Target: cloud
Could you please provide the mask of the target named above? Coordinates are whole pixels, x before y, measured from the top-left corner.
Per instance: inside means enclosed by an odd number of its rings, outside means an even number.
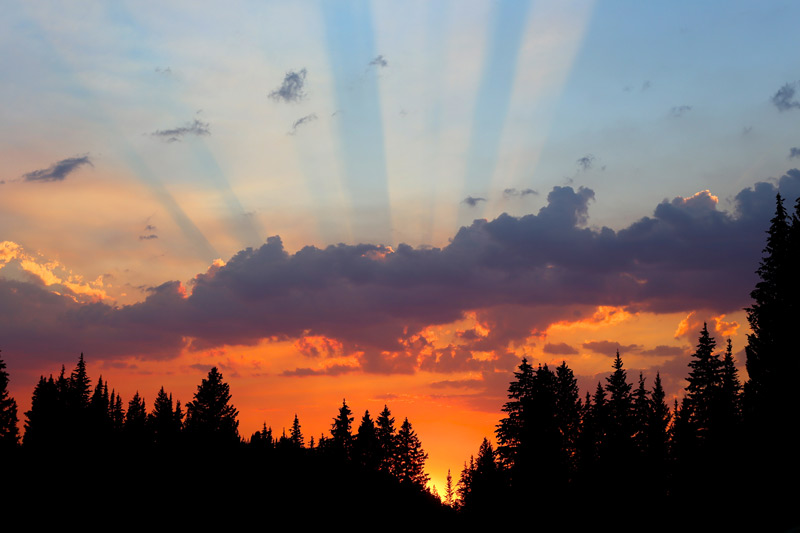
[[[378,55],[373,59],[369,62],[368,66],[375,66],[380,68],[384,68],[388,66],[388,62],[386,60],[383,55]]]
[[[139,236],[139,240],[148,240],[157,239],[158,237],[158,235],[154,234],[147,234],[145,235],[141,235]]]
[[[590,341],[582,343],[582,347],[585,349],[601,355],[614,356],[617,351],[624,353],[627,352],[637,351],[641,348],[637,345],[629,345],[625,346],[615,341],[609,341],[605,340],[603,341]]]
[[[504,197],[514,197],[518,196],[520,197],[524,197],[528,195],[538,195],[538,192],[536,190],[528,188],[520,190],[513,188],[506,188],[503,192]]]
[[[572,317],[574,311],[610,305],[638,312],[671,313],[701,309],[725,331],[732,326],[719,317],[748,306],[777,192],[792,200],[800,195],[800,170],[791,170],[775,183],[760,182],[734,196],[734,212],[719,211],[719,201],[708,191],[660,202],[650,214],[621,229],[588,227],[588,210],[595,193],[589,188],[553,187],[539,213],[516,217],[505,214],[462,227],[443,248],[357,244],[340,244],[323,248],[309,246],[291,253],[276,235],[257,248],[247,248],[196,277],[189,289],[176,280],[151,288],[142,302],[117,307],[83,300],[67,287],[45,285],[42,281],[0,278],[0,336],[9,352],[24,354],[29,360],[53,357],[53,345],[63,351],[102,353],[105,357],[132,356],[157,359],[178,356],[183,349],[204,350],[229,345],[254,345],[265,339],[289,340],[308,339],[303,349],[318,362],[335,362],[330,351],[352,358],[354,368],[373,373],[412,373],[424,368],[440,373],[514,368],[514,356],[505,352],[510,343],[541,333],[552,323]],[[448,324],[473,316],[478,334],[466,334],[443,346],[416,339],[432,326]],[[581,347],[612,356],[617,349],[646,351],[641,346],[625,346],[615,341],[593,341]],[[299,373],[340,371],[332,369],[295,370]],[[671,355],[666,347],[655,347],[663,355]],[[567,349],[556,344],[547,350]]]
[[[46,169],[35,170],[22,175],[22,179],[29,182],[33,181],[44,182],[62,181],[70,174],[84,165],[94,166],[93,165],[88,155],[64,159],[53,164]]]
[[[670,109],[670,115],[675,118],[680,118],[688,112],[692,110],[692,106],[684,105],[679,106],[675,106]]]
[[[479,202],[485,202],[486,200],[487,199],[481,197],[477,197],[467,196],[463,201],[462,199],[462,203],[466,204],[471,207],[475,207]]]
[[[320,369],[314,369],[306,367],[302,368],[297,368],[294,370],[287,370],[280,373],[281,376],[288,377],[305,377],[325,375],[329,375],[334,376],[359,370],[357,367],[346,365],[333,365]]]
[[[154,70],[156,73],[164,75],[168,75],[172,74],[171,68],[169,67],[164,68],[158,67],[157,66]]]
[[[794,82],[792,83],[787,83],[781,87],[771,99],[772,102],[780,112],[787,111],[796,108],[800,108],[800,102],[795,98],[796,90],[800,82]]]
[[[647,80],[642,83],[641,90],[643,92],[651,88],[652,84],[649,80]]]
[[[293,123],[292,128],[288,133],[288,135],[294,135],[299,127],[310,122],[318,119],[317,115],[314,113],[307,115],[298,119]]]
[[[576,164],[582,168],[582,170],[586,171],[592,168],[593,164],[595,160],[595,156],[591,154],[588,154],[576,160]]]
[[[558,355],[571,355],[579,353],[577,349],[567,344],[562,342],[563,343],[552,344],[554,343],[546,343],[543,349],[543,353]]]
[[[210,135],[209,124],[196,119],[191,122],[187,122],[185,126],[175,128],[166,130],[157,130],[149,135],[161,138],[166,142],[180,142],[185,136],[190,135],[199,136]]]
[[[291,71],[287,72],[280,87],[272,91],[268,96],[277,101],[292,102],[296,102],[304,98],[307,94],[303,91],[307,70],[304,68],[299,71]]]
[[[790,159],[800,157],[800,147],[791,147],[789,157]]]

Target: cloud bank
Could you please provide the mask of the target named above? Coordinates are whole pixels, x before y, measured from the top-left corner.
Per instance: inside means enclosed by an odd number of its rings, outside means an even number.
[[[504,214],[491,221],[478,220],[460,229],[445,248],[340,244],[322,249],[310,246],[290,254],[276,235],[260,247],[243,249],[226,263],[218,262],[187,286],[172,280],[151,289],[145,301],[121,307],[77,300],[67,287],[56,293],[37,277],[27,281],[0,278],[0,334],[6,351],[28,354],[30,358],[62,357],[64,351],[157,358],[175,357],[184,348],[202,349],[237,344],[254,344],[265,338],[292,340],[312,336],[331,340],[306,348],[312,356],[326,358],[332,352],[352,357],[363,372],[453,371],[457,369],[485,369],[489,365],[514,366],[514,358],[502,349],[510,340],[523,339],[568,316],[569,308],[607,305],[657,313],[702,309],[722,314],[747,307],[778,190],[793,203],[800,194],[800,170],[791,170],[775,184],[761,182],[736,194],[734,213],[717,210],[718,200],[708,191],[661,202],[650,215],[620,230],[586,227],[593,191],[587,188],[553,187],[539,213],[517,218]],[[469,346],[431,347],[425,332],[428,326],[455,322],[473,313],[488,332],[463,332],[460,339]],[[492,348],[498,354],[492,363],[475,359],[469,350]],[[548,353],[568,353],[571,346],[549,345]],[[612,345],[590,346],[606,353]],[[351,371],[347,368],[330,368],[329,373]]]

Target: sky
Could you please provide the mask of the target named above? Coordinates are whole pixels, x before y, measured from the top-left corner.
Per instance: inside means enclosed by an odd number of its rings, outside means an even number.
[[[386,404],[400,423],[408,416],[429,455],[428,470],[440,490],[449,467],[455,476],[485,436],[492,437],[513,371],[524,357],[534,364],[570,364],[584,393],[608,375],[618,349],[633,384],[641,371],[649,387],[658,371],[671,398],[679,398],[702,323],[707,322],[721,352],[729,337],[743,376],[749,297],[778,191],[792,208],[800,188],[800,61],[795,40],[800,4],[788,1],[635,2],[631,1],[378,1],[80,2],[9,2],[0,21],[0,319],[0,347],[22,415],[38,376],[72,369],[83,351],[93,381],[101,375],[128,400],[138,389],[149,405],[162,385],[185,404],[212,365],[219,367],[232,391],[243,437],[267,424],[279,435],[297,413],[307,439],[327,432],[344,399],[359,420],[366,409],[375,417]]]

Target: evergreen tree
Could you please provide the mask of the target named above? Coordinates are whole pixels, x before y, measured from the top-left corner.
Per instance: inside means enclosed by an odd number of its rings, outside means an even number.
[[[721,377],[720,405],[721,409],[721,425],[723,426],[725,434],[729,435],[739,423],[741,419],[742,409],[742,388],[733,356],[731,339],[729,338],[727,342],[726,351],[722,362]]]
[[[518,461],[518,453],[524,441],[523,435],[526,418],[526,410],[530,408],[533,394],[534,382],[534,370],[528,363],[526,358],[523,358],[518,370],[514,374],[515,379],[509,383],[508,395],[509,401],[503,406],[502,411],[508,415],[501,420],[496,429],[496,434],[499,445],[497,452],[502,464],[508,467]]]
[[[62,418],[63,412],[59,397],[58,387],[51,374],[48,380],[42,376],[33,391],[30,410],[26,412],[25,433],[23,439],[23,445],[27,448],[53,448],[62,443],[63,439]]]
[[[581,414],[583,409],[576,378],[572,370],[567,365],[565,361],[556,369],[556,421],[561,438],[560,449],[567,468],[571,471],[576,467],[577,451],[580,432]]]
[[[229,385],[223,381],[223,376],[215,366],[209,372],[208,377],[202,380],[194,396],[194,400],[186,404],[186,417],[184,429],[187,436],[191,437],[196,444],[216,446],[238,444],[240,440],[238,430],[238,410],[230,403],[231,397]]]
[[[305,444],[303,434],[302,436],[301,428],[297,414],[295,414],[290,433],[290,440],[293,447],[298,448],[304,448]]]
[[[395,420],[392,416],[386,404],[376,420],[376,433],[378,448],[378,469],[381,471],[394,474],[395,459],[396,453],[396,431],[394,425]]]
[[[344,399],[342,406],[339,410],[338,416],[333,419],[331,430],[332,440],[332,444],[335,450],[348,459],[351,455],[353,438],[351,429],[354,418],[351,416],[352,412],[347,405]]]
[[[669,440],[669,429],[672,415],[668,406],[665,400],[665,392],[663,388],[660,373],[657,373],[649,402],[650,406],[646,427],[647,437],[647,448],[648,456],[654,461],[658,463],[663,463],[667,460]]]
[[[358,428],[355,443],[355,454],[360,464],[366,468],[371,469],[378,469],[380,456],[377,434],[375,424],[371,418],[368,410],[366,410]]]
[[[127,411],[125,415],[124,432],[126,440],[129,446],[140,447],[148,443],[147,420],[147,413],[144,399],[140,397],[137,391],[134,396],[129,402]]]
[[[407,418],[405,418],[397,435],[397,454],[396,459],[395,474],[401,483],[408,483],[418,485],[421,489],[425,486],[429,479],[428,475],[424,472],[424,464],[428,457],[427,453],[425,453],[418,437]]]
[[[0,358],[0,451],[5,451],[16,448],[19,443],[18,414],[17,405],[15,399],[9,395],[8,388],[9,380],[9,374],[6,370],[6,365],[2,358]]]
[[[173,408],[173,400],[171,394],[167,394],[162,386],[159,391],[153,404],[153,409],[147,418],[150,433],[153,439],[153,443],[159,446],[167,446],[175,443],[180,433],[180,425],[179,420],[176,420],[175,412]]]
[[[634,434],[633,436],[636,447],[640,455],[644,455],[647,450],[647,428],[650,416],[651,404],[648,392],[645,386],[645,380],[641,372],[640,372],[637,390],[633,391],[633,418]]]
[[[453,507],[454,505],[454,490],[451,473],[449,468],[446,479],[445,495],[444,502],[446,506]]]
[[[87,371],[83,353],[81,352],[79,360],[69,379],[70,401],[69,407],[77,413],[86,411],[90,403],[91,386]]]
[[[795,221],[797,217],[790,219],[783,205],[783,198],[778,194],[776,198],[776,212],[770,223],[764,255],[757,271],[760,280],[751,294],[754,303],[747,309],[747,317],[752,333],[748,334],[748,343],[746,347],[746,368],[750,378],[745,385],[746,412],[754,433],[762,435],[756,438],[763,439],[765,435],[783,435],[782,440],[787,443],[795,440],[798,426],[798,411],[793,397],[794,381],[800,370],[800,357],[793,338],[794,328],[800,317],[800,301],[798,291],[800,264],[798,260],[800,236],[800,226]]]
[[[120,395],[116,394],[113,388],[109,400],[109,417],[111,421],[112,432],[118,435],[122,433],[124,427],[125,413],[123,406],[123,402]]]

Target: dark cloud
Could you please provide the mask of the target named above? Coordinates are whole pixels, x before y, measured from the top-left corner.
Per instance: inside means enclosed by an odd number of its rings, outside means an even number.
[[[576,164],[582,168],[582,170],[586,171],[592,168],[593,164],[595,160],[595,156],[591,154],[588,154],[576,160]]]
[[[475,207],[479,202],[485,202],[486,200],[487,199],[481,197],[477,197],[467,196],[463,201],[462,199],[462,203],[466,204],[471,207]]]
[[[380,68],[384,68],[388,66],[388,62],[386,60],[383,56],[384,55],[379,55],[369,62],[369,66],[375,66]]]
[[[687,349],[680,347],[661,345],[659,345],[651,349],[644,349],[639,351],[639,355],[652,356],[656,356],[673,357],[682,356],[687,354]]]
[[[546,343],[543,348],[543,352],[545,353],[557,355],[571,355],[579,353],[577,349],[565,343],[559,343],[555,344],[551,343]]]
[[[22,179],[29,182],[32,181],[45,182],[62,181],[70,174],[79,168],[85,165],[93,166],[93,165],[88,155],[64,159],[53,164],[46,169],[36,170],[22,175]]]
[[[800,157],[800,147],[791,147],[789,157],[790,159]]]
[[[294,370],[288,370],[284,371],[279,375],[286,377],[304,377],[325,375],[334,376],[352,372],[358,370],[356,367],[344,365],[334,365],[322,369],[302,368],[297,368]]]
[[[688,112],[692,110],[692,106],[684,105],[679,106],[675,106],[670,109],[670,115],[675,118],[680,118]]]
[[[736,195],[733,214],[718,210],[715,198],[708,191],[660,203],[651,214],[619,230],[586,227],[594,192],[589,188],[554,187],[539,212],[518,218],[503,214],[493,220],[477,220],[459,230],[444,248],[415,248],[401,243],[394,249],[375,244],[337,245],[322,249],[310,246],[290,254],[277,235],[260,247],[246,249],[194,279],[191,294],[176,280],[151,288],[143,302],[119,307],[98,303],[79,303],[67,292],[55,294],[41,283],[0,280],[0,335],[7,350],[32,360],[57,353],[88,351],[111,358],[121,355],[151,358],[175,357],[186,346],[202,351],[226,345],[253,345],[266,338],[293,340],[314,335],[335,340],[342,354],[355,354],[361,371],[380,373],[412,373],[423,367],[435,372],[476,371],[501,374],[517,364],[504,348],[510,343],[538,334],[555,321],[581,319],[598,305],[620,306],[635,311],[662,313],[703,309],[716,316],[748,306],[777,192],[792,200],[800,195],[800,170],[791,170],[775,184],[760,182]],[[482,334],[464,334],[457,345],[432,350],[423,340],[413,340],[432,324],[446,324],[463,318],[474,312]],[[583,347],[612,356],[617,351],[648,350],[611,341],[596,341]],[[478,350],[494,353],[490,358],[472,356]],[[662,355],[670,355],[665,347],[656,347]]]
[[[140,235],[139,237],[139,240],[147,240],[158,239],[158,235],[154,234],[148,234],[144,235]]]
[[[270,92],[269,97],[277,101],[292,102],[297,102],[305,97],[304,86],[307,72],[305,68],[298,71],[291,71],[287,72],[280,87]]]
[[[158,137],[167,142],[179,142],[185,137],[189,135],[199,136],[210,135],[209,124],[196,119],[184,126],[166,130],[157,130],[149,135]]]
[[[156,73],[166,75],[170,75],[172,72],[170,67],[163,68],[159,67],[156,67],[155,70]]]
[[[800,108],[800,102],[795,98],[796,90],[800,82],[794,82],[792,83],[787,83],[781,87],[771,99],[772,102],[780,112],[787,111],[796,108]]]
[[[601,355],[615,356],[616,352],[618,351],[622,353],[639,351],[641,347],[637,345],[629,345],[625,346],[615,341],[609,341],[605,340],[603,341],[591,341],[582,343],[582,347],[585,349]]]
[[[290,135],[294,135],[299,127],[310,122],[318,119],[317,114],[313,113],[300,118],[293,123],[292,128],[288,133]]]
[[[157,229],[154,225],[148,224],[145,226],[145,230],[148,231],[153,231]]]
[[[520,190],[513,188],[506,188],[503,192],[504,197],[517,197],[515,196],[523,197],[529,195],[538,195],[538,192],[532,189],[528,188]]]

